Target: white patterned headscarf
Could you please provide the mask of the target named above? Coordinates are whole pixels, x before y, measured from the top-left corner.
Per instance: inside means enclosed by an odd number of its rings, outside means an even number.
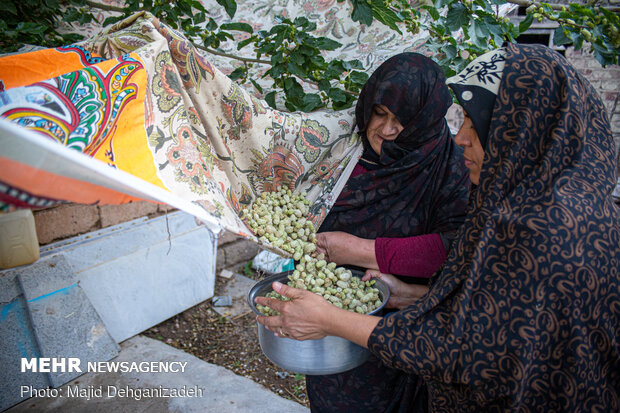
[[[458,74],[448,79],[446,83],[453,91],[457,99],[467,114],[471,118],[483,148],[485,148],[494,104],[502,77],[506,58],[506,51],[503,47],[484,54],[475,59],[463,70]]]

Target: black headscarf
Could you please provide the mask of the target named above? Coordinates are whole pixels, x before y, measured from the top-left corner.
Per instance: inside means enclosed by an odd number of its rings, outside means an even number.
[[[560,54],[543,46],[510,44],[507,48],[506,63],[493,111],[478,189],[445,264],[430,292],[414,305],[381,320],[369,339],[369,348],[387,365],[422,375],[429,388],[434,412],[472,411],[619,411],[620,401],[620,211],[610,198],[615,182],[614,143],[605,107],[594,89]]]
[[[387,60],[371,76],[362,90],[356,108],[357,125],[363,139],[365,151],[360,162],[369,172],[350,178],[319,231],[344,231],[363,238],[373,239],[379,237],[405,237],[423,234],[455,231],[464,219],[469,190],[469,176],[462,157],[462,150],[454,144],[444,116],[452,102],[441,68],[429,58],[417,53],[402,53]],[[385,105],[397,118],[404,128],[395,141],[383,141],[381,156],[376,156],[364,134],[374,108],[378,104]]]

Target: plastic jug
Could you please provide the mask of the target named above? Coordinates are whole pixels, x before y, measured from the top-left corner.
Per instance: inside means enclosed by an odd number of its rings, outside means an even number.
[[[32,263],[39,259],[40,253],[33,214],[29,208],[8,213],[0,214],[0,269],[5,269]]]

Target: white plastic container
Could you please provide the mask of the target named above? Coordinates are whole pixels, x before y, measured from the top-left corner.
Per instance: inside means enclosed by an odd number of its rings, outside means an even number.
[[[0,214],[0,269],[6,269],[28,264],[32,263],[39,259],[40,253],[38,240],[36,232],[34,217],[30,209],[24,209],[8,213]]]

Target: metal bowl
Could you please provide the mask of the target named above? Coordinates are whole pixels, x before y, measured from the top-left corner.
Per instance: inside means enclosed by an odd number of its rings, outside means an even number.
[[[370,351],[348,340],[334,336],[327,336],[321,339],[300,341],[282,337],[276,337],[274,333],[267,329],[263,325],[257,322],[259,341],[262,351],[273,363],[290,372],[308,375],[320,375],[335,374],[352,369],[364,363],[370,355]],[[257,310],[254,300],[257,296],[263,296],[272,291],[272,283],[278,281],[287,284],[290,271],[273,275],[262,280],[253,286],[248,295],[248,301],[251,308],[256,314],[262,314]],[[380,307],[372,311],[370,315],[380,314],[389,298],[389,290],[386,284],[380,279],[376,279],[376,286],[379,290],[382,303]],[[364,274],[358,271],[352,271],[354,276],[361,278]]]

